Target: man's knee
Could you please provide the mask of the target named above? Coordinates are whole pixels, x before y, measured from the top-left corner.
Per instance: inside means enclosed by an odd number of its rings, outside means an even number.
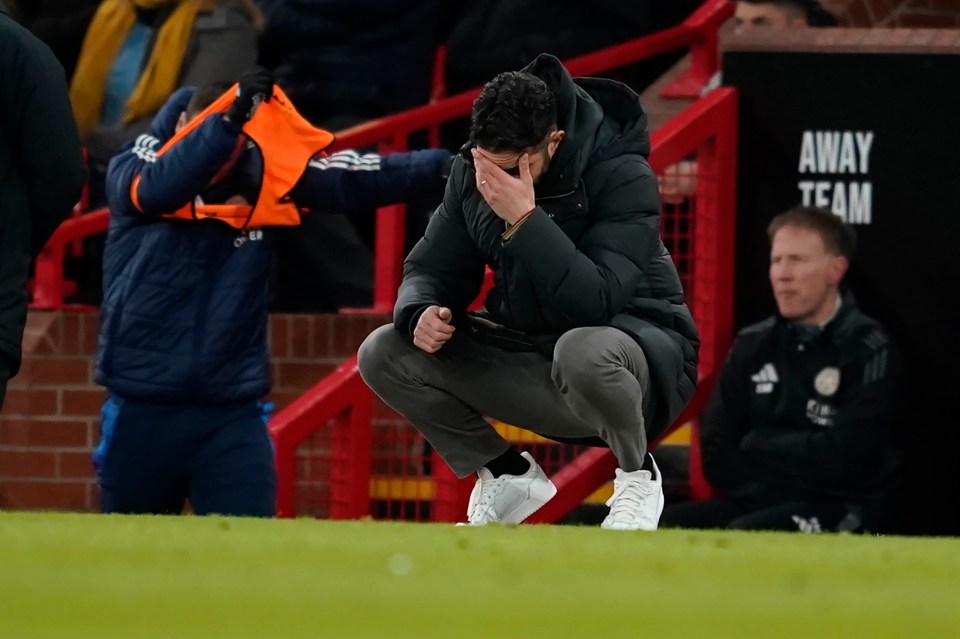
[[[387,324],[373,331],[364,341],[361,345],[358,352],[358,368],[363,379],[371,388],[376,389],[398,354],[408,346],[403,341],[403,336],[397,332],[392,324]]]
[[[595,381],[599,373],[604,369],[618,364],[619,358],[617,354],[620,349],[619,344],[621,339],[630,339],[626,334],[612,327],[584,327],[570,330],[562,335],[554,348],[553,379],[562,389],[562,384],[574,384]]]

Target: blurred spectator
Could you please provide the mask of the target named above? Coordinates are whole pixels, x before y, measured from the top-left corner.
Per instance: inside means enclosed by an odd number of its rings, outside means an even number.
[[[822,7],[817,0],[736,0],[734,19],[734,35],[741,35],[756,29],[802,29],[814,27],[837,27],[837,19]],[[717,71],[704,87],[703,95],[722,85],[722,71]]]
[[[822,7],[817,0],[737,0],[734,18],[734,35],[748,34],[752,29],[800,29],[838,26],[836,18]],[[704,87],[703,95],[722,85],[722,71],[717,71]]]
[[[73,75],[85,33],[100,0],[21,0],[18,4],[20,11],[18,20],[49,46],[64,68],[68,78]]]
[[[435,52],[440,41],[444,11],[449,10],[443,0],[413,0],[402,2],[395,0],[256,0],[267,18],[267,28],[261,40],[261,62],[274,70],[277,81],[305,117],[314,124],[335,130],[370,119],[424,104],[429,98]]]
[[[26,282],[30,263],[79,198],[84,178],[84,172],[79,141],[68,98],[64,71],[48,47],[12,19],[0,2],[0,409],[3,403],[8,379],[18,372],[21,361],[21,343],[27,312]]]
[[[897,460],[894,436],[900,386],[900,366],[886,330],[858,309],[852,297],[838,292],[855,245],[854,230],[828,211],[798,207],[774,218],[767,230],[771,240],[770,279],[779,314],[741,331],[731,349],[700,425],[704,474],[719,494],[715,499],[672,506],[664,512],[663,526],[778,530],[810,532],[878,530]]]
[[[262,16],[250,0],[103,0],[87,31],[76,70],[71,81],[70,94],[82,140],[86,146],[93,164],[103,166],[121,146],[147,130],[152,118],[177,87],[184,85],[200,85],[217,81],[235,81],[242,71],[255,63],[257,30],[263,26]]]
[[[539,53],[549,53],[564,60],[645,35],[657,29],[651,0],[600,0],[592,2],[564,2],[559,4],[554,0],[519,0],[511,2],[496,0],[475,0],[467,2],[447,41],[447,81],[449,92],[454,93],[480,86],[499,72],[519,69]]]
[[[812,27],[829,27],[838,25],[835,17],[824,9],[817,0],[737,0],[734,18],[737,32],[742,33],[754,28],[789,29]]]
[[[267,283],[274,228],[250,222],[265,215],[297,220],[302,210],[332,207],[342,210],[380,206],[407,197],[436,182],[449,154],[435,151],[359,156],[349,151],[311,160],[333,137],[311,127],[276,100],[260,103],[273,94],[272,76],[263,68],[243,75],[235,99],[219,85],[176,92],[154,120],[150,130],[112,160],[107,178],[111,217],[104,260],[105,288],[95,380],[108,388],[96,458],[104,512],[179,514],[188,497],[195,512],[268,517],[274,513],[275,479],[272,449],[266,427],[269,408],[260,401],[270,389],[267,337]],[[225,214],[223,204],[235,223],[204,217]],[[204,108],[218,99],[220,103],[204,114]],[[261,118],[243,126],[255,114]]]

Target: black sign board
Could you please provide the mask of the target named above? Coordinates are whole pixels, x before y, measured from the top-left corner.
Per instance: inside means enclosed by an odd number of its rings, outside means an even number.
[[[955,160],[960,140],[960,92],[954,86],[960,75],[960,55],[772,52],[728,52],[723,59],[724,83],[740,91],[735,317],[738,329],[775,312],[767,274],[769,248],[765,228],[771,217],[799,203],[829,208],[855,226],[860,244],[846,282],[865,312],[877,318],[892,332],[905,359],[907,378],[903,391],[908,412],[902,428],[907,440],[908,461],[903,507],[897,529],[904,532],[960,534],[960,304],[954,299],[960,289],[960,218],[956,193],[960,180],[960,164]]]

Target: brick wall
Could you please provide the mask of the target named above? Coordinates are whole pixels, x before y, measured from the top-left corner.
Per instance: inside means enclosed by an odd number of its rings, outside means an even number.
[[[24,340],[24,363],[20,374],[10,382],[3,410],[0,414],[0,509],[36,509],[97,510],[98,500],[90,458],[99,434],[99,412],[104,397],[103,389],[92,383],[92,363],[98,331],[98,314],[85,312],[36,312],[29,315]],[[278,316],[271,317],[270,334],[274,391],[271,398],[281,409],[355,352],[366,335],[387,320],[382,316],[350,315]]]

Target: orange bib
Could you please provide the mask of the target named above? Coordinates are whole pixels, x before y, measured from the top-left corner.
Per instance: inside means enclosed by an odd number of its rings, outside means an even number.
[[[298,113],[280,88],[275,85],[271,101],[261,103],[253,116],[242,128],[243,132],[257,146],[263,157],[263,175],[257,200],[253,205],[213,204],[198,204],[194,201],[174,212],[163,216],[184,219],[216,219],[242,230],[250,227],[299,225],[302,217],[299,208],[288,196],[305,172],[311,159],[334,142],[334,134],[314,127]],[[159,158],[204,121],[209,114],[226,112],[235,98],[237,86],[235,85],[165,143],[157,153]],[[136,194],[141,176],[137,176],[131,187],[132,199],[138,207]]]

